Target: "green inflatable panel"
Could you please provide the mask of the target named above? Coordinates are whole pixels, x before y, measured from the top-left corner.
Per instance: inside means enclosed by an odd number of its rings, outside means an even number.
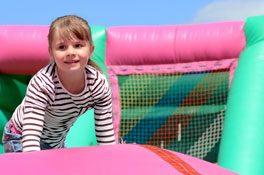
[[[12,113],[5,110],[0,110],[0,140],[1,138],[0,143],[0,154],[4,153],[4,151],[2,143],[2,137],[4,128],[6,124],[9,120],[12,114]]]
[[[218,161],[219,165],[230,170],[243,175],[264,175],[264,170],[263,166],[264,158],[264,135],[263,137],[264,129],[264,16],[255,16],[247,19],[246,21],[244,30],[246,38],[246,47],[239,57],[239,61],[232,83],[228,99],[227,109],[224,124],[223,134],[221,141]]]
[[[1,154],[5,153],[4,148],[1,142],[0,147],[0,154]]]
[[[11,74],[13,75],[9,74],[11,75],[5,74],[4,74],[1,76],[8,77],[11,79],[13,79],[25,84],[28,84],[30,80],[32,77],[32,75],[15,75]]]
[[[95,47],[95,48],[94,52],[92,56],[92,60],[96,62],[98,66],[102,69],[103,72],[106,76],[107,78],[107,69],[105,63],[105,56],[106,34],[106,29],[107,28],[98,26],[94,27],[92,25],[91,29],[92,33],[92,37]]]
[[[23,81],[17,79],[16,77],[2,74],[0,74],[0,98],[1,96],[0,103],[0,109],[5,109],[11,111],[12,113],[15,109],[21,102],[25,95],[27,86]],[[20,78],[23,78],[23,76],[20,76]]]
[[[91,111],[88,111],[77,119],[73,126],[70,130],[68,134],[66,139],[66,143],[67,147],[81,147],[86,146],[97,145],[96,136],[95,136],[94,115],[93,110],[89,110]],[[91,28],[92,32],[92,36],[95,47],[95,49],[92,57],[93,61],[95,61],[102,70],[107,77],[107,75],[105,63],[105,49],[106,33],[106,29],[107,28],[98,26],[94,27],[92,26]]]
[[[95,135],[94,117],[94,111],[92,110],[90,110],[86,112],[86,113],[79,117],[70,130],[67,136],[66,141],[66,147],[76,147],[93,146],[97,145],[97,143]]]

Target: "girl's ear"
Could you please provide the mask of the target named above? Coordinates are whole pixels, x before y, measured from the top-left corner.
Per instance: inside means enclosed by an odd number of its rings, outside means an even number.
[[[52,50],[49,46],[48,51],[51,58],[52,56]]]
[[[94,51],[95,46],[93,45],[95,44],[92,44],[90,49],[90,53],[89,58],[91,58]]]
[[[54,61],[53,52],[52,54],[52,49],[49,47],[48,49],[50,57],[49,63],[50,61],[50,63]]]

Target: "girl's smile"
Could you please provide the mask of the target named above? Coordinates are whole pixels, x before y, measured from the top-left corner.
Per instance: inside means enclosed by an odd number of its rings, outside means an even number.
[[[63,62],[66,64],[73,65],[76,63],[79,63],[79,60],[67,60]]]

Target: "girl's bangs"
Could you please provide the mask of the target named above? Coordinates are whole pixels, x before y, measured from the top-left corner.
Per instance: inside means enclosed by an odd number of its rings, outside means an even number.
[[[83,28],[79,27],[74,27],[75,26],[71,27],[64,27],[59,30],[58,31],[59,36],[64,40],[73,40],[74,38],[75,37],[81,40],[86,40],[90,41],[90,39]],[[70,32],[70,36],[69,34]]]

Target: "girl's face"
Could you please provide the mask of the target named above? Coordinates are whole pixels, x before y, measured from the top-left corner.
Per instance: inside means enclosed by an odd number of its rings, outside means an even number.
[[[74,36],[73,35],[72,40],[64,40],[59,36],[57,32],[55,32],[53,37],[49,51],[52,58],[55,62],[57,66],[59,73],[69,73],[73,72],[77,73],[78,72],[83,74],[83,71],[88,62],[88,61],[91,57],[94,50],[94,45],[90,45],[88,41],[81,40]]]

